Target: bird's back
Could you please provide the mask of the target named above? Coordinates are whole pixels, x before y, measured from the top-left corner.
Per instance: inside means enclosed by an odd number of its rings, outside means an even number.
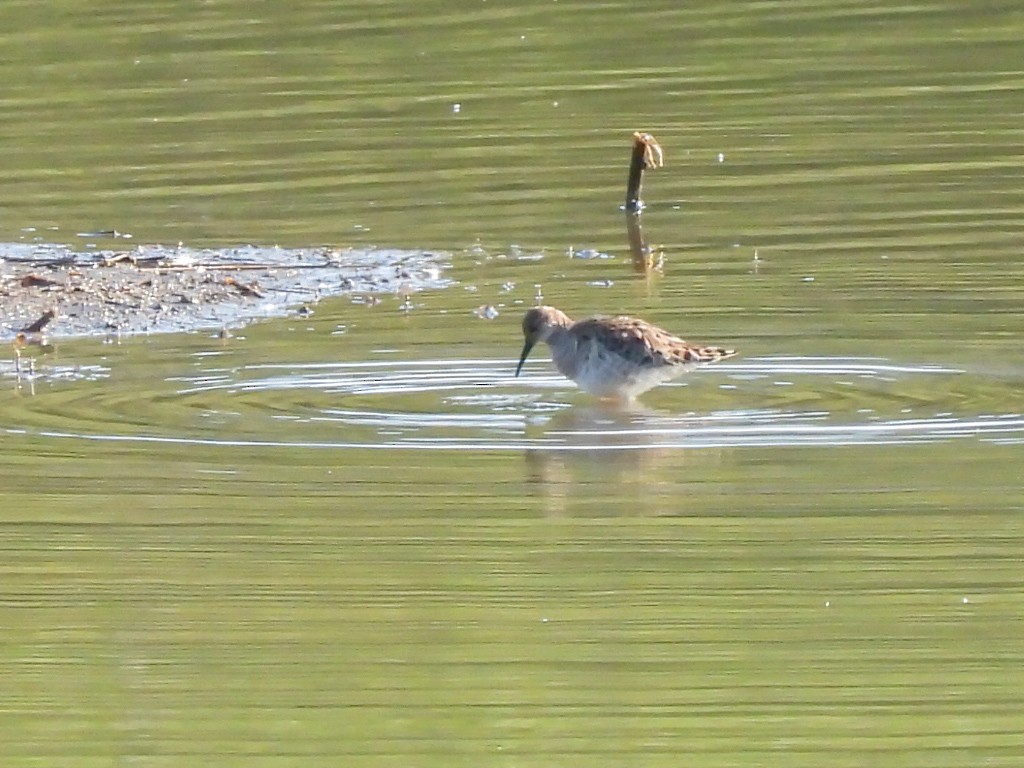
[[[720,347],[691,344],[659,327],[633,317],[619,316],[590,318],[573,324],[570,332],[582,343],[594,343],[638,366],[651,367],[670,366],[711,362],[735,355],[735,351]]]
[[[716,347],[692,345],[656,326],[635,318],[622,316],[592,318],[575,322],[561,338],[552,344],[554,362],[563,374],[577,382],[581,389],[597,395],[631,398],[701,363],[711,362],[735,354],[732,350]]]

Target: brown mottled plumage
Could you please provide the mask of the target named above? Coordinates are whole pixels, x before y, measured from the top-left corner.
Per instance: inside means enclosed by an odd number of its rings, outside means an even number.
[[[516,372],[518,376],[532,348],[541,340],[550,346],[554,364],[563,375],[572,380],[583,390],[600,397],[630,400],[642,393],[701,364],[733,356],[735,351],[718,347],[693,345],[645,321],[630,317],[596,317],[574,322],[560,310],[548,305],[529,309],[523,320],[525,343]]]

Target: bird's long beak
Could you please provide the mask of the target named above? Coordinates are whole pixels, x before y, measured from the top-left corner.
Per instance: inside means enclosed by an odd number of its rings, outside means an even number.
[[[535,343],[532,341],[527,341],[524,345],[516,371],[515,376],[518,377],[527,358]]]

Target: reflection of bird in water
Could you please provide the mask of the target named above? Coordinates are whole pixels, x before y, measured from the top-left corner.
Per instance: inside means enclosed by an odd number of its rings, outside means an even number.
[[[21,374],[21,361],[23,350],[29,347],[38,347],[45,352],[53,348],[47,343],[44,333],[45,327],[52,321],[57,313],[51,309],[43,313],[36,321],[17,332],[13,344],[16,358],[15,363],[16,372]],[[29,357],[29,373],[34,370],[34,359]]]
[[[688,515],[705,509],[709,499],[719,497],[706,493],[714,470],[733,454],[716,447],[693,447],[681,450],[671,433],[666,441],[665,432],[684,433],[693,428],[700,429],[710,424],[707,416],[696,414],[684,415],[657,411],[635,403],[624,407],[598,402],[560,410],[545,422],[526,426],[526,437],[534,444],[524,452],[526,479],[533,495],[542,500],[546,514],[553,517],[588,516],[607,514],[635,517],[678,515],[685,505]]]
[[[523,320],[525,342],[516,372],[517,377],[536,342],[546,342],[550,347],[553,361],[558,370],[585,391],[603,398],[630,401],[638,395],[701,364],[713,362],[734,355],[734,350],[717,347],[690,344],[654,325],[632,317],[596,317],[574,322],[560,310],[548,305],[529,309]]]

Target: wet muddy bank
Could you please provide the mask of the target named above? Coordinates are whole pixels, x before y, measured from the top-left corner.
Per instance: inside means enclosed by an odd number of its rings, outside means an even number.
[[[172,332],[233,328],[261,319],[283,316],[310,308],[320,300],[332,296],[412,292],[448,285],[443,273],[449,262],[447,254],[387,249],[362,250],[326,248],[288,249],[247,246],[225,249],[191,249],[184,247],[144,246],[130,249],[77,252],[63,245],[0,244],[0,328],[11,338],[51,312],[55,315],[44,327],[49,338]]]

